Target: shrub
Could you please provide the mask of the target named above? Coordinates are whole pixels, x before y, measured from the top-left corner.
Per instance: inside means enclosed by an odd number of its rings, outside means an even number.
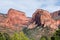
[[[60,40],[60,29],[58,30],[57,30],[53,36],[52,35],[51,40]]]
[[[6,40],[10,40],[10,35],[7,33],[3,33],[4,36]]]
[[[6,40],[3,34],[1,32],[0,35],[0,40]]]
[[[43,36],[39,39],[42,40],[51,40],[51,37]]]
[[[13,38],[12,36],[12,40],[29,40],[29,38],[22,32],[18,33],[14,33]]]
[[[6,33],[2,33],[1,31],[0,36],[0,40],[10,40],[10,36]]]

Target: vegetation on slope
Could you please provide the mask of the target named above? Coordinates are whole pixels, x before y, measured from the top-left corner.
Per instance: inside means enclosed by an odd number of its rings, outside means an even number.
[[[26,28],[22,29],[24,30],[19,32],[14,32],[13,35],[11,35],[8,33],[4,32],[0,32],[0,40],[60,40],[60,29],[56,31],[53,35],[48,33],[50,32],[50,29],[49,28],[37,27],[38,28],[31,29],[31,30]],[[51,35],[51,36],[50,37],[50,35]]]

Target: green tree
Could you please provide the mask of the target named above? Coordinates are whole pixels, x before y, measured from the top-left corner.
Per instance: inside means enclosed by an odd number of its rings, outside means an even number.
[[[51,40],[60,40],[60,29],[58,30],[57,30],[51,38]]]
[[[29,38],[21,31],[22,32],[18,33],[15,32],[13,36],[12,35],[12,40],[29,40]]]
[[[0,35],[0,40],[6,40],[3,34],[1,32]]]
[[[43,36],[39,39],[42,40],[47,40],[49,39],[45,36]]]
[[[10,38],[9,34],[1,32],[0,33],[0,40],[10,40]]]

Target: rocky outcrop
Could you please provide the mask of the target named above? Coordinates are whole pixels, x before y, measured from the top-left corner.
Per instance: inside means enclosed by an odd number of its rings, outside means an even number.
[[[60,16],[60,10],[56,11],[52,13],[51,14],[52,17],[54,18]]]
[[[40,9],[37,9],[33,15],[32,16],[32,22],[36,22],[34,23],[38,24],[38,26],[44,25],[42,26],[46,27],[46,26],[51,28],[52,29],[57,29],[58,27],[56,26],[58,26],[56,21],[54,20],[53,19],[48,11]]]
[[[14,24],[19,24],[26,25],[28,21],[28,19],[25,14],[25,13],[17,10],[11,9],[8,11],[7,17],[8,16],[9,21],[11,21],[13,25]]]
[[[59,10],[57,11],[56,11],[52,13],[51,14],[52,18],[57,21],[57,22],[60,26],[60,10]]]
[[[0,14],[0,26],[1,26],[13,29],[14,30],[19,30],[24,26],[26,26],[28,22],[28,18],[26,16],[24,12],[13,9],[9,9],[8,13],[6,14]]]
[[[0,14],[0,26],[2,26],[6,28],[10,28],[14,30],[19,30],[23,28],[21,27],[26,27],[27,25],[29,29],[32,29],[36,27],[37,26],[39,26],[46,27],[46,26],[54,30],[58,28],[57,26],[60,24],[59,21],[54,20],[51,15],[53,14],[49,15],[51,14],[47,11],[42,9],[37,9],[32,16],[32,18],[30,17],[26,17],[25,13],[24,12],[13,9],[9,9],[8,13],[6,14]],[[55,14],[54,13],[54,15],[55,15]]]

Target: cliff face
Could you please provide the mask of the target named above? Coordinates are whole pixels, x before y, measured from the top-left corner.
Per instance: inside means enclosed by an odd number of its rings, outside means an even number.
[[[60,10],[59,10],[57,11],[56,11],[52,13],[51,14],[52,18],[57,21],[57,22],[60,26]]]
[[[0,26],[1,26],[13,29],[13,30],[17,30],[15,29],[19,30],[23,27],[24,27],[28,25],[28,26],[28,28],[33,29],[31,28],[35,28],[35,26],[41,26],[46,27],[46,26],[52,29],[53,29],[53,30],[58,28],[58,25],[60,25],[60,20],[57,20],[57,21],[52,18],[58,15],[59,15],[60,15],[59,12],[60,14],[60,11],[52,13],[50,16],[50,13],[47,11],[42,9],[38,9],[33,13],[32,18],[26,17],[25,13],[24,12],[13,9],[9,9],[8,13],[6,14],[0,14]],[[28,24],[29,24],[30,24],[29,26]]]
[[[28,21],[28,19],[25,14],[24,12],[19,11],[12,9],[11,8],[8,12],[7,16],[8,16],[9,21],[13,24],[19,24],[26,25]]]
[[[27,34],[28,37],[30,37],[30,38],[34,38],[34,40],[39,40],[43,36],[51,37],[53,34],[58,29],[59,21],[57,21],[53,19],[49,12],[47,11],[42,9],[37,9],[33,14],[30,22],[31,22],[30,25],[28,27],[30,30],[26,29],[24,31]],[[33,29],[31,30],[31,29]],[[26,31],[25,31],[26,30]]]
[[[57,29],[58,27],[56,26],[58,26],[57,22],[53,19],[48,11],[40,9],[37,9],[33,15],[32,16],[32,22],[36,22],[35,23],[39,25],[37,26],[41,25],[39,26],[43,25],[45,28],[46,26],[52,28],[53,29]]]
[[[52,13],[51,14],[52,17],[54,18],[58,16],[60,16],[60,10],[59,10],[57,11],[56,11]]]
[[[9,9],[8,13],[6,14],[0,14],[0,25],[2,25],[4,27],[10,28],[14,30],[16,30],[16,28],[18,29],[22,29],[20,28],[26,25],[27,25],[28,21],[28,19],[25,15],[25,13],[14,9]]]

